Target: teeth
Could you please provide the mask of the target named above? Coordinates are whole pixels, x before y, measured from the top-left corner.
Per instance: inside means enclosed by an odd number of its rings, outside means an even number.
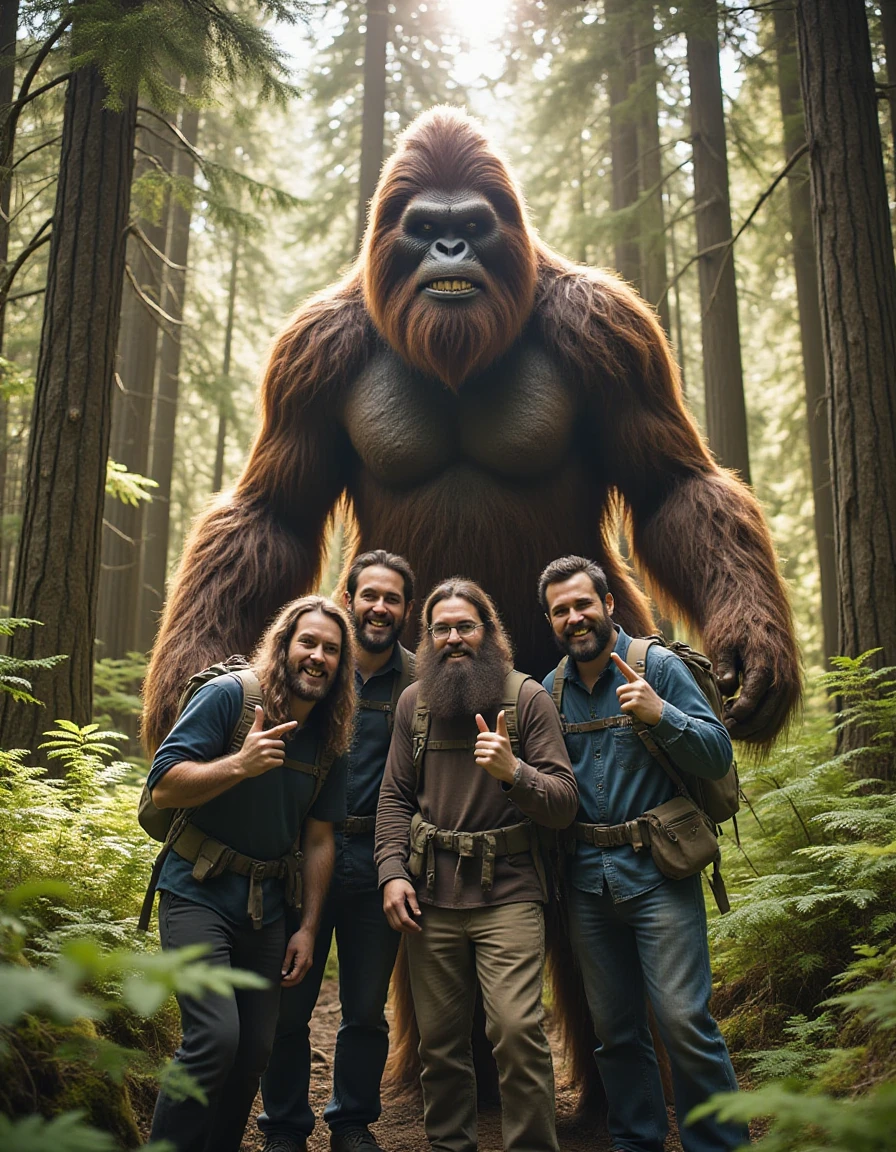
[[[459,292],[468,291],[473,288],[473,284],[467,280],[441,280],[432,282],[429,286],[432,290],[447,292]]]
[[[321,677],[325,674],[321,671],[317,671],[310,668],[305,668],[304,671],[309,675],[315,678]]]

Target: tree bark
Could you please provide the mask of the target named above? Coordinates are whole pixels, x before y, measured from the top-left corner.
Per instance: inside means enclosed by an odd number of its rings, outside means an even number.
[[[41,620],[44,626],[15,634],[9,652],[17,658],[65,653],[70,658],[55,670],[33,676],[36,695],[46,702],[46,708],[25,707],[4,697],[0,704],[0,739],[3,747],[34,749],[53,720],[67,717],[82,725],[91,721],[94,648],[102,518],[116,344],[118,330],[135,133],[136,96],[126,97],[120,112],[103,107],[107,92],[101,74],[90,66],[75,71],[67,86],[59,172],[27,464],[27,483],[13,599],[13,615]]]
[[[641,289],[643,297],[656,307],[660,321],[666,333],[670,333],[670,306],[667,291],[667,262],[662,177],[662,156],[659,124],[658,73],[654,41],[656,36],[653,26],[653,5],[649,4],[641,13],[638,23],[637,61],[639,94],[638,139],[641,194],[644,200],[641,212],[640,232],[641,238]]]
[[[894,177],[896,182],[896,0],[880,0],[881,26],[884,44],[888,90],[887,94],[890,116],[893,155]]]
[[[114,391],[109,456],[135,474],[147,475],[149,465],[151,421],[160,324],[126,276],[123,289],[118,351],[118,385]],[[139,562],[145,504],[134,506],[108,496],[105,502],[98,616],[98,636],[101,656],[119,659],[135,649],[137,638],[137,616],[140,579]],[[162,294],[162,261],[135,236],[130,235],[126,247],[127,267],[143,294],[159,305]],[[137,131],[139,144],[167,171],[171,170],[174,149],[172,142]],[[166,201],[158,221],[142,218],[136,222],[154,248],[164,252],[168,206]],[[145,157],[135,165],[139,174],[147,170],[151,162]]]
[[[706,402],[706,429],[709,443],[720,463],[737,471],[743,480],[750,482],[749,455],[734,260],[730,244],[732,235],[725,125],[720,71],[716,0],[698,0],[695,6],[696,20],[687,37],[687,56],[689,76],[698,252],[702,253],[698,262],[702,319],[703,365]]]
[[[613,57],[608,68],[608,91],[610,106],[610,132],[612,179],[612,208],[615,213],[620,213],[636,204],[638,199],[639,160],[637,126],[632,100],[636,76],[636,60],[633,24],[626,0],[607,0],[608,35],[613,43]],[[638,239],[638,222],[634,212],[615,220],[615,267],[625,280],[640,288],[641,277],[641,254]]]
[[[217,492],[222,489],[224,480],[224,454],[226,442],[227,413],[231,402],[230,387],[231,360],[235,313],[236,288],[239,254],[239,236],[235,235],[233,241],[228,290],[228,303],[222,371],[222,388],[227,390],[221,397],[219,407],[219,417],[212,491]]]
[[[4,123],[9,113],[14,94],[19,0],[5,0],[0,6],[0,123]],[[5,395],[0,397],[0,574],[4,568],[4,561],[8,548],[3,535],[3,519],[7,508],[6,495],[8,464],[8,437],[9,405]],[[5,277],[8,264],[9,220],[12,181],[10,171],[0,169],[0,277]],[[0,356],[2,356],[4,345],[6,305],[0,306]],[[11,148],[8,162],[12,162]]]
[[[828,405],[825,387],[825,369],[815,248],[812,232],[811,207],[807,159],[791,168],[788,178],[794,272],[796,281],[814,504],[814,525],[819,562],[824,654],[826,664],[838,652],[837,609],[837,577],[834,544],[834,521],[828,445]],[[774,17],[779,93],[783,126],[785,159],[789,160],[806,141],[799,82],[799,67],[796,48],[796,29],[793,13],[774,8]]]
[[[880,647],[877,663],[896,664],[896,277],[868,29],[863,0],[797,0],[797,20],[801,85],[809,146],[813,225],[818,264],[825,369],[830,405],[829,435],[838,582],[839,650],[850,657]],[[856,746],[862,734],[848,731],[841,737],[844,748]]]
[[[169,534],[171,489],[173,471],[181,347],[181,328],[175,324],[162,328],[153,425],[152,457],[149,474],[157,484],[145,514],[141,564],[140,609],[138,619],[136,649],[143,652],[151,648],[164,602]],[[177,322],[183,319],[189,246],[191,210],[175,199],[170,212],[166,256],[174,267],[167,267],[164,273],[163,310]],[[179,179],[192,181],[195,167],[194,159],[190,152],[181,147],[176,150],[174,172]],[[187,106],[182,115],[180,129],[186,139],[195,145],[198,135],[199,112]]]
[[[383,161],[385,108],[386,102],[386,66],[389,25],[388,0],[367,0],[364,69],[364,86],[359,191],[356,232],[356,250],[360,246],[366,227],[368,206],[376,187]]]

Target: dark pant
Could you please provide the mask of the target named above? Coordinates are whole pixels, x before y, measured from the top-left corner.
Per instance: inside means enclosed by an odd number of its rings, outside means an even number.
[[[342,1016],[335,1045],[333,1091],[323,1117],[333,1131],[370,1124],[381,1116],[380,1084],[388,1052],[388,1027],[383,1013],[400,936],[389,927],[382,909],[382,897],[379,891],[353,892],[333,888],[328,896],[316,942],[313,965],[299,986],[283,990],[277,1032],[268,1067],[262,1079],[264,1110],[258,1119],[259,1128],[268,1136],[284,1136],[300,1142],[310,1136],[316,1120],[309,1104],[310,1062],[309,1023],[320,989],[332,937],[335,930],[339,963],[339,988]]]
[[[178,1152],[238,1152],[262,1071],[266,1065],[274,1035],[280,994],[280,973],[285,951],[284,917],[255,931],[247,919],[245,926],[237,926],[216,911],[167,892],[162,892],[159,910],[160,937],[165,950],[201,943],[211,950],[202,959],[206,963],[253,971],[271,982],[264,990],[235,989],[224,995],[209,993],[200,998],[178,996],[184,1038],[174,1058],[207,1096],[207,1106],[194,1099],[176,1100],[162,1091],[156,1103],[150,1140],[169,1140]]]

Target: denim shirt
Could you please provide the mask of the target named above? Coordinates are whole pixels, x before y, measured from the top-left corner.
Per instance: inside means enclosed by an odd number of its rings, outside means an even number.
[[[391,728],[387,712],[360,707],[356,709],[352,744],[346,759],[347,812],[349,816],[375,816],[379,794],[391,738]],[[373,859],[374,835],[372,831],[346,837],[337,831],[333,887],[356,892],[377,890],[377,871]],[[384,666],[364,681],[359,671],[355,669],[355,682],[358,698],[387,703],[391,700],[396,678],[401,675],[401,647],[396,642],[392,655]]]
[[[674,783],[631,728],[622,727],[564,736],[580,794],[578,822],[615,825],[634,818],[677,795]],[[673,653],[657,644],[648,649],[645,673],[648,681],[664,703],[661,718],[649,731],[677,768],[710,779],[721,779],[731,763],[732,745],[724,725],[718,720],[684,663]],[[605,881],[615,903],[647,892],[664,881],[647,847],[636,852],[630,844],[604,849],[578,841],[568,863],[569,882],[585,892],[602,893]],[[570,723],[582,723],[621,714],[615,689],[627,682],[611,660],[589,692],[580,678],[574,659],[567,661],[562,705],[564,718]],[[632,639],[619,628],[614,651],[625,660]],[[552,691],[555,673],[550,673],[543,682],[546,689]]]

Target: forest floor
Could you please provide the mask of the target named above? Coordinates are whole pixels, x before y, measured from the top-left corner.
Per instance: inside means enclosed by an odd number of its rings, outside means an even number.
[[[320,996],[311,1023],[312,1063],[311,1100],[318,1122],[308,1144],[309,1152],[326,1152],[329,1148],[328,1130],[320,1118],[330,1094],[332,1070],[331,1062],[340,1015],[337,979],[328,979],[323,982]],[[397,1097],[387,1091],[384,1095],[382,1119],[371,1128],[385,1152],[430,1152],[424,1133],[419,1098]],[[577,1120],[575,1116],[576,1092],[570,1087],[556,1039],[549,1028],[557,1082],[557,1127],[561,1152],[608,1152],[611,1146],[606,1135],[595,1131],[594,1126]],[[500,1109],[479,1111],[479,1152],[502,1152]],[[264,1141],[255,1124],[254,1117],[262,1106],[259,1095],[243,1140],[241,1152],[261,1152]],[[670,1134],[666,1144],[666,1152],[681,1152],[674,1115],[670,1109]]]

